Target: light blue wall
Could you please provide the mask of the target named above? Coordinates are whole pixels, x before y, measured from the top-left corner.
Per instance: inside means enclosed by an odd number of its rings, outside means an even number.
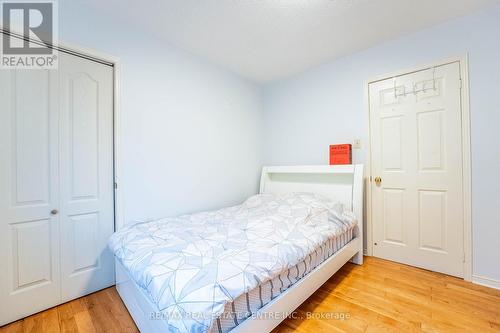
[[[500,219],[496,209],[500,202],[500,134],[500,20],[500,6],[398,39],[321,66],[288,80],[272,84],[262,88],[189,54],[168,45],[114,17],[100,17],[76,0],[60,2],[60,40],[88,47],[122,57],[122,122],[124,215],[126,220],[172,215],[234,204],[257,191],[260,168],[263,164],[319,164],[328,162],[327,148],[330,143],[351,141],[358,137],[367,142],[364,103],[364,82],[376,76],[453,56],[470,55],[471,114],[472,118],[474,274],[500,280]],[[355,152],[355,162],[364,162],[364,150]]]
[[[262,116],[261,89],[256,85],[156,39],[116,17],[101,17],[77,1],[59,1],[60,41],[91,48],[120,57],[122,68],[122,130],[121,134],[123,178],[120,185],[123,193],[125,220],[167,216],[236,204],[257,191],[262,157]]]
[[[384,74],[433,62],[450,57],[470,54],[470,93],[472,138],[473,270],[474,274],[500,280],[500,215],[498,209],[500,205],[500,12],[500,5],[487,10],[462,18],[398,39],[315,68],[303,74],[284,81],[268,85],[265,90],[265,133],[264,163],[269,165],[310,164],[328,163],[328,144],[349,142],[360,137],[366,145],[367,139],[366,112],[364,102],[364,85],[367,80]],[[365,150],[355,151],[354,162],[364,162]]]

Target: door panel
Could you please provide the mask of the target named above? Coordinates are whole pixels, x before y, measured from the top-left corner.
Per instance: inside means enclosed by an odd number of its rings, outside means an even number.
[[[417,72],[370,84],[370,121],[372,149],[372,176],[382,178],[380,185],[372,181],[372,215],[373,221],[374,255],[380,257],[457,276],[463,277],[463,245],[462,158],[460,77],[459,62],[435,67],[435,72],[427,70]]]
[[[439,251],[446,253],[446,234],[447,230],[446,219],[446,201],[447,191],[435,191],[419,190],[419,247],[423,249]]]
[[[384,234],[384,241],[403,246],[406,244],[405,239],[405,229],[403,216],[404,210],[403,205],[404,189],[395,189],[385,188],[383,192],[383,199],[384,205],[383,212]]]
[[[74,257],[72,270],[72,274],[78,273],[87,270],[95,269],[99,267],[99,255],[98,251],[99,247],[97,241],[97,228],[99,220],[97,213],[92,213],[88,214],[82,214],[70,216],[73,244]]]
[[[99,83],[86,73],[76,73],[74,74],[69,74],[66,81],[69,86],[69,102],[68,107],[70,127],[69,137],[70,143],[70,163],[71,195],[70,200],[75,201],[89,199],[95,200],[98,196],[98,187],[99,183],[98,174],[98,155],[99,149],[98,144],[98,97]]]
[[[418,154],[418,161],[419,171],[437,170],[442,171],[445,169],[444,162],[444,153],[445,149],[443,121],[444,110],[434,110],[427,112],[422,112],[417,114],[417,124],[418,140],[417,144]]]
[[[12,176],[14,180],[15,206],[39,204],[47,205],[49,200],[49,179],[48,174],[50,165],[49,146],[49,112],[50,108],[49,99],[50,76],[48,71],[37,71],[33,73],[26,71],[15,71],[12,76],[13,102],[12,124],[13,132],[13,161]],[[39,89],[29,89],[35,86]]]
[[[52,306],[58,304],[60,300],[59,229],[59,216],[49,214],[52,209],[58,206],[58,103],[57,99],[58,79],[52,70],[1,70],[0,75],[0,102],[2,103],[0,115],[0,200],[0,263],[3,271],[0,275],[0,325]]]
[[[27,287],[36,286],[48,282],[52,280],[51,263],[51,227],[49,218],[39,220],[20,223],[16,223],[12,225],[13,265],[14,274],[16,280],[13,288],[17,291]]]
[[[59,58],[61,91],[60,95],[61,115],[60,129],[61,143],[61,179],[68,180],[61,183],[61,207],[62,253],[61,257],[62,269],[62,297],[64,301],[107,287],[114,284],[114,267],[112,254],[107,248],[107,241],[114,229],[113,194],[114,189],[113,184],[113,76],[112,67],[65,54]]]
[[[381,146],[382,154],[382,163],[384,170],[401,170],[403,165],[402,160],[402,123],[400,115],[395,117],[389,117],[381,118],[382,148]]]

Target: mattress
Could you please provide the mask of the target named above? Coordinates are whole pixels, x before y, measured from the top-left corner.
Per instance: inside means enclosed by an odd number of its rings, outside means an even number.
[[[204,212],[172,218],[165,218],[128,226],[115,233],[110,239],[109,246],[130,277],[158,309],[158,318],[164,320],[170,331],[183,332],[194,332],[227,331],[289,287],[322,262],[352,238],[352,230],[357,223],[356,218],[340,204],[312,193],[289,193],[280,195],[262,194],[251,197],[240,205],[209,212]]]
[[[232,302],[226,304],[222,315],[216,318],[209,332],[212,333],[225,333],[230,331],[272,300],[280,295],[300,280],[347,244],[354,238],[353,229],[350,229],[342,234],[330,239],[308,256],[306,259],[272,279],[261,284],[256,288],[238,297]]]

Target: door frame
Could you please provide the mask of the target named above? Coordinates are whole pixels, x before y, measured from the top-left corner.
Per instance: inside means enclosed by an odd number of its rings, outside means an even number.
[[[108,65],[113,66],[113,169],[114,191],[114,232],[120,227],[124,225],[123,216],[123,201],[121,188],[117,187],[121,182],[122,177],[121,122],[121,62],[120,58],[94,49],[77,45],[59,40],[59,43],[50,46],[59,51]],[[29,38],[25,37],[21,34],[4,29],[0,24],[0,34],[3,34],[37,43],[39,41],[34,41]]]
[[[378,81],[389,79],[448,64],[458,62],[460,67],[461,88],[462,150],[463,206],[464,208],[463,240],[464,250],[464,281],[472,281],[472,224],[471,181],[471,144],[470,121],[469,84],[468,53],[463,56],[453,57],[419,66],[416,66],[408,69],[396,71],[392,73],[377,76],[365,82],[364,88],[365,118],[367,131],[366,170],[366,229],[366,255],[373,256],[373,230],[372,207],[372,189],[371,185],[372,179],[372,167],[370,114],[369,85]]]

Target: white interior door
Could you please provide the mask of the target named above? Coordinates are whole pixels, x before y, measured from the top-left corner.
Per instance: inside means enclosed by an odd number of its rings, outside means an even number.
[[[61,144],[60,173],[61,177],[60,192],[61,253],[62,289],[62,297],[64,301],[107,287],[114,284],[114,263],[112,254],[107,248],[107,241],[114,229],[113,190],[113,70],[110,66],[66,54],[60,52],[59,63],[60,93],[60,130]]]
[[[0,326],[7,323],[66,301],[114,284],[114,263],[105,243],[114,230],[113,185],[113,70],[110,66],[59,52],[59,70],[0,70],[0,268]]]
[[[56,72],[47,70],[0,70],[0,237],[0,321],[0,325],[52,306],[60,301],[59,225],[59,215],[49,213],[58,206],[59,183],[58,168],[58,104],[57,95],[58,85]]]
[[[464,222],[462,184],[461,85],[459,61],[431,69],[376,82],[369,85],[371,143],[373,252],[375,256],[460,277],[464,275],[464,245],[463,234]]]

